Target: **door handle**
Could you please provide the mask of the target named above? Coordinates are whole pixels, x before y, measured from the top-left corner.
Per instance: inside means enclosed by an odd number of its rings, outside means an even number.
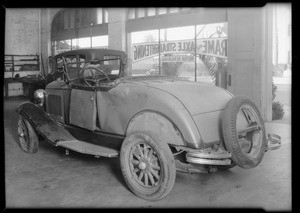
[[[228,75],[227,84],[229,86],[231,86],[231,74]]]
[[[90,100],[93,102],[94,100],[94,96],[91,96]]]

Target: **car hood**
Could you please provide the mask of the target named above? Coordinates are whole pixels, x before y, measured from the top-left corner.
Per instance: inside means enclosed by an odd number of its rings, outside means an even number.
[[[153,78],[148,80],[143,79],[139,80],[136,79],[128,82],[145,86],[155,88],[168,93],[178,99],[189,111],[193,115],[195,115],[224,109],[227,103],[233,96],[233,95],[224,89],[207,83],[193,82],[184,80],[172,79],[157,79]]]

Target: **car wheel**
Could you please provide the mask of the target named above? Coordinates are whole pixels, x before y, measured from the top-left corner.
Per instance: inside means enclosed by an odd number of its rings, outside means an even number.
[[[225,146],[227,150],[232,154],[232,159],[234,163],[243,168],[247,169],[256,167],[262,160],[264,155],[267,144],[264,122],[257,107],[249,98],[240,96],[242,97],[234,97],[228,102],[224,111],[222,122],[222,128]]]
[[[126,183],[131,191],[137,196],[150,201],[153,201],[161,199],[167,195],[171,190],[175,182],[176,174],[175,161],[168,145],[159,139],[156,135],[151,132],[135,132],[126,137],[121,148],[120,161],[121,169]]]
[[[38,136],[35,131],[34,129],[27,119],[23,118],[25,117],[21,115],[19,115],[18,120],[18,126],[19,144],[20,146],[23,151],[29,153],[33,153],[37,152],[38,146]]]

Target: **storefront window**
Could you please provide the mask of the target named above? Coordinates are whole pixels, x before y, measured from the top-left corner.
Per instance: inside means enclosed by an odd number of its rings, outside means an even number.
[[[132,75],[169,75],[184,78],[188,80],[209,83],[224,87],[227,69],[227,23],[215,23],[217,24],[198,25],[173,28],[169,28],[150,31],[134,32],[132,34],[132,57],[133,61],[132,66]]]
[[[63,40],[59,41],[56,41],[51,44],[55,45],[53,46],[53,50],[55,55],[57,54],[71,50],[71,40]]]
[[[184,78],[188,80],[194,80],[195,72],[194,54],[193,37],[195,31],[194,26],[184,26],[186,27],[169,28],[165,29],[161,29],[161,40],[162,38],[161,47],[161,75],[170,75],[179,77]]]
[[[92,37],[92,48],[107,48],[108,46],[108,37],[107,35],[105,36],[98,36]]]
[[[197,30],[197,47],[199,47],[197,50],[198,59],[202,61],[202,68],[197,70],[198,74],[197,79],[199,81],[204,79],[208,79],[209,75],[213,83],[226,89],[227,75],[227,62],[228,64],[227,55],[227,23],[213,23],[215,24],[198,25],[196,26]]]
[[[153,74],[158,71],[158,30],[152,30],[150,31],[146,31],[134,32],[131,34],[132,48],[132,75],[134,76],[149,75]]]
[[[79,49],[84,48],[91,48],[91,39],[90,37],[86,37],[84,38],[79,38],[78,41],[78,45]]]
[[[79,39],[72,39],[72,50],[74,50],[79,49],[78,40]]]

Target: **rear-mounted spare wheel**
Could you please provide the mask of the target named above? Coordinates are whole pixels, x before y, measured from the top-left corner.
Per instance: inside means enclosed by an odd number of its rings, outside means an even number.
[[[264,123],[259,111],[255,104],[248,98],[242,96],[238,96],[231,99],[227,104],[225,109],[223,113],[222,122],[222,129],[225,146],[227,150],[232,154],[232,159],[234,163],[243,168],[248,169],[256,167],[262,160],[266,149],[267,143]]]

